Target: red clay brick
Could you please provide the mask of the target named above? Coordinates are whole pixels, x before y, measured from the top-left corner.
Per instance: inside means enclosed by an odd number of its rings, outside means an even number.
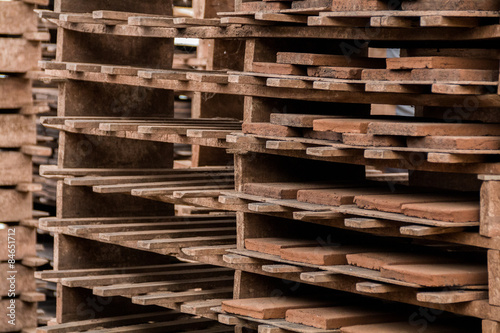
[[[382,267],[381,274],[383,277],[396,279],[402,281],[418,284],[429,287],[453,286],[476,285],[488,284],[488,273],[486,265],[476,264],[442,264],[399,265],[390,265]]]
[[[448,222],[478,222],[480,219],[480,204],[476,201],[471,202],[439,202],[420,204],[407,204],[402,206],[402,210],[405,215],[415,217]]]
[[[300,247],[319,246],[318,242],[311,240],[294,239],[284,238],[274,238],[261,238],[245,239],[245,248],[249,250],[279,256],[282,249],[296,247]]]
[[[257,298],[223,301],[222,304],[222,310],[226,312],[259,319],[272,319],[285,318],[286,311],[290,309],[322,306],[326,305],[326,301],[321,301],[310,299],[286,297],[269,297],[267,298]]]
[[[343,326],[348,326],[356,324],[378,323],[388,321],[394,316],[387,312],[377,311],[365,309],[359,307],[347,306],[340,306],[338,307],[310,308],[308,309],[294,309],[286,311],[286,320],[289,322],[310,326],[322,329],[337,329]]]

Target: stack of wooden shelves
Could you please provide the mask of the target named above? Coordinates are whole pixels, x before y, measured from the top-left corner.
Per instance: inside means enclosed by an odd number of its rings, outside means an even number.
[[[40,184],[33,183],[32,166],[32,156],[40,154],[42,150],[36,146],[36,130],[35,115],[45,110],[47,106],[33,99],[31,78],[41,56],[41,42],[47,38],[47,34],[38,30],[36,15],[33,11],[37,1],[1,1],[0,6],[0,159],[0,262],[2,283],[0,289],[1,318],[0,323],[0,332],[30,332],[37,327],[37,303],[44,300],[44,295],[37,292],[37,288],[42,285],[35,280],[34,273],[36,267],[43,265],[47,261],[37,257],[36,231],[37,219],[42,213],[33,211],[32,192],[40,190]]]
[[[500,55],[494,44],[500,37],[498,4],[493,1],[403,1],[396,4],[379,0],[240,2],[219,7],[222,19],[207,11],[194,17],[172,17],[171,6],[154,0],[140,5],[117,1],[110,2],[59,0],[55,12],[39,12],[60,28],[57,61],[42,62],[47,74],[63,79],[59,115],[43,119],[44,126],[61,131],[58,166],[41,168],[41,175],[58,181],[58,216],[42,220],[41,228],[56,233],[56,271],[40,272],[40,278],[58,283],[58,325],[41,329],[48,332],[64,329],[115,331],[149,329],[219,332],[233,329],[214,322],[235,326],[234,331],[285,332],[493,332],[500,332],[499,260],[500,125],[498,84]],[[174,38],[201,38],[207,53],[207,68],[173,68]],[[192,119],[173,117],[175,95],[192,97]],[[189,170],[173,160],[173,144],[191,145],[193,154]],[[179,205],[196,206],[196,214],[182,217]],[[160,310],[153,305],[176,311],[157,321]]]

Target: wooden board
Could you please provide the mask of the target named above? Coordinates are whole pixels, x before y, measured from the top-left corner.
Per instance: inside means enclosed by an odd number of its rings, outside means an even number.
[[[31,193],[22,193],[15,190],[4,189],[0,189],[0,222],[16,222],[25,219],[30,219],[32,216],[32,202]]]
[[[0,115],[0,148],[16,148],[25,145],[36,144],[36,126],[34,117],[28,116],[6,114],[8,115]]]
[[[24,106],[28,106],[32,103],[31,88],[31,84],[29,80],[20,78],[12,77],[6,78],[0,78],[0,109],[12,109],[19,108]]]
[[[15,185],[21,183],[30,183],[32,180],[32,165],[31,158],[19,152],[11,151],[2,151],[0,154],[0,186],[10,186]],[[3,124],[0,124],[1,128]]]
[[[35,303],[30,303],[24,302],[18,299],[14,299],[15,305],[15,325],[11,325],[9,322],[10,318],[6,315],[2,315],[0,321],[0,331],[5,332],[17,332],[23,329],[34,328],[37,326],[37,307]],[[11,304],[11,298],[0,299],[0,306],[2,309],[2,314],[7,314],[7,309]]]
[[[5,50],[9,50],[9,52],[3,53],[1,58],[0,56],[0,71],[10,73],[23,73],[37,68],[38,60],[41,59],[41,48],[39,43],[33,43],[21,38],[0,38],[0,49]]]
[[[31,228],[24,227],[18,226],[19,227],[8,228],[0,230],[0,236],[2,240],[2,247],[0,250],[0,261],[8,261],[9,257],[9,251],[8,253],[7,243],[9,235],[9,229],[14,229],[15,238],[16,246],[16,255],[15,259],[20,260],[28,256],[36,256],[36,233],[35,229]]]
[[[33,10],[35,6],[21,1],[2,1],[0,4],[0,35],[21,35],[26,32],[30,32],[37,31],[37,20],[36,15]]]

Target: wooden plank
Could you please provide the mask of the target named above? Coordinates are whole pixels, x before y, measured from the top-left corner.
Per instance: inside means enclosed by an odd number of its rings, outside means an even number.
[[[304,298],[290,297],[264,297],[260,298],[252,298],[223,301],[222,304],[222,310],[226,312],[258,319],[272,319],[285,318],[286,311],[291,309],[300,308],[316,307],[328,304],[327,302],[318,300]]]
[[[306,16],[298,15],[286,14],[272,13],[258,12],[254,15],[256,20],[270,21],[279,22],[294,23],[303,24],[307,24],[307,18]]]
[[[189,289],[194,289],[199,288],[208,289],[230,286],[234,279],[232,276],[217,276],[213,277],[206,277],[194,279],[185,279],[177,281],[168,281],[152,282],[136,283],[122,284],[94,287],[93,290],[93,294],[106,297],[126,295],[130,296],[134,296],[148,293],[169,291],[172,292],[183,291]]]
[[[0,115],[0,148],[17,148],[25,145],[36,144],[36,127],[35,120],[32,116],[27,116],[11,114]]]
[[[30,80],[21,78],[13,77],[8,77],[0,79],[0,108],[5,109],[14,109],[23,107],[28,106],[32,104],[31,86]]]
[[[27,156],[21,153],[13,151],[0,151],[0,186],[12,186],[21,183],[31,182],[32,178],[32,164],[31,159]]]
[[[210,227],[216,228],[223,227],[229,227],[235,224],[235,221],[227,220],[213,220],[209,221],[170,222],[159,222],[149,223],[145,222],[137,223],[123,223],[109,224],[87,225],[77,225],[68,227],[68,233],[79,235],[84,235],[94,233],[104,233],[108,235],[112,234],[128,232],[145,232],[149,230],[154,230],[161,231],[166,229],[170,230],[177,229],[188,229]],[[126,234],[121,234],[122,236],[126,236]]]
[[[271,74],[294,75],[305,75],[305,70],[297,66],[288,64],[282,64],[267,62],[253,62],[251,71],[258,73]]]
[[[5,315],[0,319],[0,331],[7,332],[13,332],[20,331],[24,329],[32,328],[37,326],[37,307],[35,303],[30,303],[19,300],[18,299],[15,303],[16,320],[15,320],[13,325],[8,322],[12,319]],[[0,306],[2,309],[8,309],[9,306],[11,306],[11,298],[5,298],[0,300]],[[7,310],[4,310],[5,314]]]
[[[431,69],[473,69],[494,70],[498,70],[499,65],[497,60],[489,59],[459,58],[461,57],[404,57],[400,58],[395,58],[387,59],[387,69],[395,69],[399,70],[404,69],[424,69],[428,68]]]
[[[467,230],[464,228],[444,228],[434,227],[410,225],[411,226],[404,226],[400,228],[401,235],[406,235],[419,237],[433,235],[437,235],[453,233],[461,232]]]
[[[75,287],[92,287],[109,285],[114,284],[151,282],[156,281],[168,281],[195,277],[199,274],[203,274],[205,277],[218,276],[223,275],[224,270],[217,268],[211,268],[201,269],[174,270],[169,270],[158,272],[131,273],[123,274],[106,275],[96,276],[87,276],[63,278],[60,281],[63,285],[74,288]]]
[[[399,265],[391,265],[382,267],[381,272],[381,277],[389,278],[430,287],[462,286],[465,285],[480,285],[488,282],[488,274],[486,265],[476,264],[447,264],[439,263],[441,264]]]
[[[437,123],[399,122],[395,123],[394,122],[371,122],[368,127],[368,133],[375,135],[388,135],[411,136],[492,136],[496,136],[500,135],[500,129],[498,126],[491,124],[469,124],[463,123],[459,124],[445,123]]]
[[[2,53],[2,57],[0,59],[0,71],[8,73],[23,73],[37,68],[38,61],[41,57],[41,48],[39,43],[33,43],[21,38],[0,38],[0,49],[9,50],[9,52]]]
[[[219,288],[207,290],[202,290],[188,291],[172,293],[163,293],[159,292],[152,295],[136,296],[132,297],[132,302],[136,304],[145,305],[161,305],[199,300],[218,298],[228,298],[232,297],[233,291],[233,287],[222,287],[224,288]]]
[[[15,190],[3,189],[0,192],[0,222],[16,222],[21,220],[28,219],[32,217],[32,199],[30,193],[22,193]]]
[[[316,66],[346,67],[358,67],[381,68],[385,68],[385,60],[383,59],[370,58],[352,57],[348,57],[344,55],[333,55],[323,54],[305,53],[283,52],[277,52],[277,63],[284,64]]]
[[[232,235],[227,236],[220,236],[198,237],[187,238],[177,239],[164,239],[160,240],[138,241],[138,247],[151,250],[156,249],[172,250],[176,250],[182,247],[189,247],[207,245],[216,245],[231,244],[236,241],[236,237]]]
[[[37,30],[37,22],[36,13],[33,12],[34,6],[24,2],[18,1],[10,1],[6,2],[0,2],[0,35],[21,35],[26,32],[32,32]]]
[[[232,235],[236,233],[236,229],[234,225],[233,227],[207,228],[180,229],[168,230],[139,231],[104,233],[99,233],[99,238],[107,241],[116,242],[136,240],[159,239],[171,238],[194,237],[198,235],[202,236],[219,235]]]
[[[417,300],[424,302],[432,303],[437,304],[451,304],[468,302],[478,300],[488,299],[488,291],[460,290],[455,291],[449,291],[427,292],[417,292]]]

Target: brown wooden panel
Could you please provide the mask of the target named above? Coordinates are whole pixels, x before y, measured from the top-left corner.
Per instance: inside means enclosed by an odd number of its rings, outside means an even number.
[[[36,125],[33,117],[29,116],[7,114],[5,115],[0,115],[0,148],[17,148],[23,145],[36,144]]]
[[[20,35],[26,32],[32,32],[37,30],[37,21],[36,14],[33,12],[34,6],[20,1],[0,1],[0,34],[11,35]]]
[[[38,61],[41,57],[41,50],[40,43],[31,42],[21,38],[0,38],[0,72],[17,73],[23,73],[31,70],[37,68]]]
[[[13,77],[8,78],[0,78],[0,109],[10,109],[19,108],[23,106],[29,105],[32,101],[31,90],[31,84],[29,80]]]

